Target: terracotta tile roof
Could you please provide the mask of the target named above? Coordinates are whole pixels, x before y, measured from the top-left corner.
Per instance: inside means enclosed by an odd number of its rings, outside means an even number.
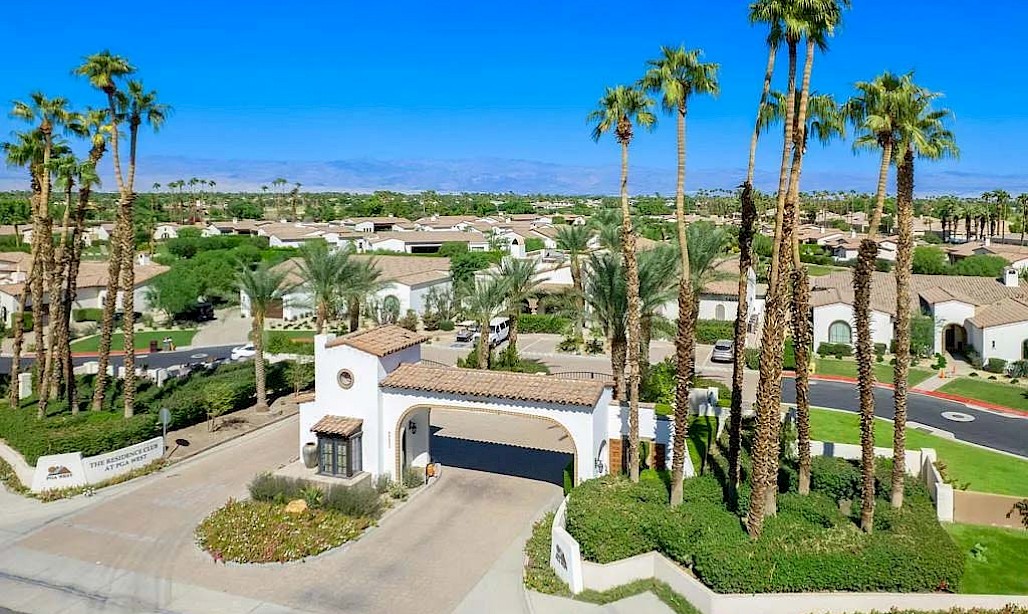
[[[428,335],[411,331],[396,325],[385,325],[368,330],[351,333],[331,340],[325,344],[328,348],[346,345],[380,357],[388,355],[421,343],[429,339]]]
[[[363,420],[355,418],[349,417],[330,415],[326,415],[316,422],[310,429],[311,432],[322,434],[329,434],[338,435],[346,437],[361,432]]]
[[[604,383],[597,381],[564,379],[552,376],[432,366],[422,363],[401,365],[381,382],[382,387],[482,397],[504,398],[513,400],[593,407],[603,393]]]
[[[974,317],[968,320],[979,328],[984,328],[1017,323],[1028,321],[1028,296],[1006,298],[986,307],[976,310]]]
[[[911,279],[911,301],[913,309],[920,310],[920,300],[932,304],[949,300],[955,300],[977,307],[986,307],[1009,297],[1028,298],[1028,287],[1007,287],[998,280],[986,277],[915,275]],[[811,279],[811,304],[815,307],[839,303],[853,305],[852,271],[841,271]],[[871,309],[890,314],[895,314],[895,278],[892,273],[874,272],[872,280]]]
[[[450,258],[400,255],[355,255],[349,257],[357,262],[374,261],[383,281],[395,282],[410,286],[448,279],[450,266]],[[287,283],[298,285],[305,281],[298,274],[300,258],[292,258],[273,267],[277,271],[285,271]]]
[[[443,230],[439,231],[391,231],[375,233],[375,237],[370,240],[372,244],[391,239],[399,240],[409,244],[416,244],[420,243],[433,244],[446,242],[485,243],[486,239],[484,235],[477,231],[462,231]]]
[[[450,227],[457,224],[473,222],[479,219],[478,217],[469,215],[446,215],[442,216],[433,216],[423,217],[415,220],[415,224],[433,227]]]
[[[344,221],[349,224],[357,224],[366,222],[370,222],[374,224],[397,224],[406,225],[412,223],[408,219],[400,217],[384,216],[370,216],[368,217],[356,217],[348,218]]]

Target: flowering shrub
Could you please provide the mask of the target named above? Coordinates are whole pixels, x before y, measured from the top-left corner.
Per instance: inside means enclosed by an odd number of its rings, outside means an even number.
[[[195,531],[198,545],[217,561],[231,561],[245,563],[287,562],[313,556],[357,538],[371,523],[370,519],[350,517],[328,509],[311,509],[298,513],[286,513],[284,505],[257,501],[236,501],[230,498],[227,503],[204,519]]]

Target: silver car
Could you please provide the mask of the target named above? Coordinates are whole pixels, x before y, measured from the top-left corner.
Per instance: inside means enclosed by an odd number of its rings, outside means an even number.
[[[711,357],[711,361],[718,362],[733,362],[734,358],[734,342],[731,340],[726,340],[722,339],[716,341]]]

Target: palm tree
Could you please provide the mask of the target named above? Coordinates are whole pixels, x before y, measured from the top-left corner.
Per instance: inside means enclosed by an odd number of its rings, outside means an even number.
[[[735,500],[741,479],[740,458],[742,439],[742,393],[744,382],[745,351],[748,327],[746,316],[749,311],[747,287],[748,283],[748,271],[753,267],[753,256],[752,245],[758,213],[754,196],[753,182],[755,171],[756,152],[759,136],[762,132],[760,118],[769,94],[777,53],[782,37],[780,0],[761,0],[750,5],[749,18],[751,24],[763,23],[769,25],[769,33],[767,38],[768,54],[761,96],[758,105],[757,119],[751,136],[748,159],[747,173],[740,193],[741,215],[739,235],[739,273],[737,296],[738,308],[734,331],[732,396],[730,409],[729,430],[729,484],[731,499]]]
[[[620,186],[622,221],[622,249],[627,280],[628,316],[628,336],[631,341],[628,346],[627,377],[628,397],[630,406],[629,421],[630,440],[629,467],[631,480],[637,482],[639,478],[639,467],[638,398],[640,379],[639,348],[640,330],[639,276],[636,258],[636,238],[633,229],[628,194],[628,153],[635,124],[650,129],[657,120],[651,110],[654,102],[644,93],[635,87],[617,86],[606,90],[596,109],[587,117],[594,125],[592,133],[593,139],[598,141],[603,134],[613,131],[616,139],[621,148],[621,173]]]
[[[1020,241],[1021,245],[1024,245],[1026,226],[1028,226],[1028,194],[1022,193],[1016,199],[1018,203],[1021,217],[1021,234]]]
[[[854,319],[857,329],[856,357],[858,364],[858,387],[861,415],[862,489],[861,526],[866,532],[873,529],[874,497],[874,392],[873,343],[870,326],[870,302],[872,278],[878,251],[875,239],[882,216],[889,165],[898,136],[897,132],[899,124],[910,111],[908,105],[913,96],[911,75],[896,76],[887,72],[870,82],[857,82],[858,94],[844,105],[846,114],[859,133],[853,146],[858,149],[877,147],[882,151],[875,205],[867,236],[861,243],[858,252],[858,261],[853,273],[854,297]]]
[[[537,290],[541,283],[534,260],[522,260],[506,257],[501,262],[499,266],[492,274],[494,278],[503,282],[506,290],[506,296],[510,321],[508,348],[514,357],[517,357],[517,342],[518,318],[523,306]]]
[[[785,136],[782,153],[777,200],[775,233],[762,339],[757,397],[758,410],[752,481],[753,491],[747,516],[747,529],[752,538],[760,537],[764,516],[776,513],[780,412],[780,378],[782,366],[786,308],[788,304],[786,277],[790,265],[799,262],[799,249],[795,239],[795,230],[799,221],[799,178],[803,159],[811,74],[816,49],[825,49],[827,38],[831,36],[841,17],[840,0],[795,0],[787,2],[768,2],[757,7],[757,18],[774,24],[788,48],[789,65],[786,105]],[[806,54],[801,86],[797,92],[796,81],[798,46],[801,39],[806,41]],[[791,259],[786,250],[791,246]]]
[[[315,311],[315,329],[317,334],[321,334],[327,320],[337,314],[343,291],[342,284],[350,275],[353,266],[349,258],[349,252],[342,250],[332,252],[325,241],[311,241],[300,248],[301,257],[297,263],[298,275],[303,279],[305,288],[309,291]]]
[[[903,90],[908,99],[900,105],[903,113],[897,124],[897,146],[903,157],[897,163],[897,216],[898,238],[895,270],[897,297],[895,326],[896,340],[894,375],[894,404],[893,464],[891,502],[893,508],[903,507],[905,473],[905,437],[911,333],[911,295],[913,243],[913,214],[914,156],[931,160],[958,155],[953,133],[944,128],[943,121],[951,115],[948,110],[932,110],[930,103],[941,95],[912,84]],[[865,473],[873,473],[873,467],[863,469]],[[870,524],[864,530],[871,531]]]
[[[275,178],[271,183],[276,190],[276,218],[280,217],[283,207],[283,197],[282,188],[287,182],[286,178]]]
[[[139,129],[143,124],[149,125],[155,132],[159,131],[170,112],[170,106],[158,102],[157,91],[146,91],[141,81],[128,81],[126,93],[119,93],[119,107],[129,126],[130,150],[127,181],[123,188],[119,201],[119,217],[123,224],[121,256],[122,256],[121,279],[124,333],[124,351],[123,364],[125,373],[123,386],[124,412],[125,418],[134,415],[135,390],[134,305],[135,275],[135,242],[134,205],[136,196],[134,185],[137,166],[137,149]],[[115,299],[108,295],[108,299],[113,304]]]
[[[681,275],[678,271],[678,264],[681,259],[673,245],[665,244],[639,254],[640,333],[639,338],[640,368],[648,371],[650,360],[649,348],[655,321],[664,320],[659,314],[663,307],[679,293],[675,280]]]
[[[347,268],[347,277],[343,282],[343,298],[348,305],[349,327],[351,332],[358,330],[360,326],[360,318],[361,310],[368,298],[374,295],[390,283],[381,279],[382,273],[374,259],[354,262],[352,267]]]
[[[686,120],[689,99],[693,94],[717,96],[719,89],[717,74],[719,68],[717,64],[699,62],[701,50],[687,50],[682,45],[676,49],[661,47],[661,58],[648,61],[649,68],[641,81],[641,86],[648,91],[660,94],[663,108],[676,116],[677,145],[676,203],[677,230],[681,262],[678,303],[679,315],[676,339],[676,360],[677,364],[675,426],[673,446],[671,504],[678,505],[682,500],[682,481],[684,474],[684,460],[689,414],[688,394],[691,388],[695,346],[695,315],[692,310],[695,301],[691,291],[688,239],[686,231],[684,194],[685,190],[686,141]]]
[[[508,290],[505,279],[499,277],[484,280],[479,279],[474,282],[474,291],[468,296],[464,307],[467,313],[478,322],[479,327],[476,358],[478,369],[489,369],[490,331],[490,324],[493,319],[508,309]]]
[[[793,250],[791,321],[795,356],[796,418],[799,474],[798,488],[799,494],[809,494],[811,465],[810,438],[809,364],[812,341],[809,282],[804,268],[798,257],[798,239],[794,229],[790,232]],[[805,125],[796,138],[799,149],[805,151],[811,135],[822,145],[827,145],[833,138],[845,136],[845,122],[840,108],[831,95],[813,93],[809,95],[807,108],[802,113],[805,117]],[[758,125],[765,129],[786,121],[787,113],[787,97],[780,92],[772,92],[758,119]],[[801,109],[796,109],[796,117],[801,116]],[[793,206],[793,212],[798,214],[798,209]],[[802,98],[795,103],[801,104]]]
[[[237,276],[237,285],[240,291],[248,297],[252,319],[252,335],[255,352],[254,360],[257,403],[255,411],[266,412],[269,408],[267,402],[264,355],[264,324],[267,313],[272,304],[280,301],[293,288],[285,282],[286,273],[273,271],[264,264],[255,269],[245,268]]]
[[[563,251],[568,256],[570,263],[570,269],[575,296],[574,297],[576,308],[576,338],[583,339],[585,316],[581,257],[588,249],[588,243],[592,235],[592,229],[587,225],[563,225],[558,228],[556,238],[557,248]]]
[[[612,372],[614,379],[614,397],[623,401],[625,393],[625,367],[627,352],[627,291],[624,270],[619,258],[611,251],[590,255],[584,281],[584,291],[583,295],[592,315],[603,332],[610,348],[610,356]]]
[[[123,57],[114,55],[106,50],[86,57],[83,63],[73,73],[87,78],[92,86],[104,93],[107,99],[108,118],[110,122],[110,147],[116,183],[120,195],[126,196],[125,185],[120,158],[119,125],[124,119],[119,110],[120,89],[117,82],[135,72],[135,68]],[[107,370],[122,260],[123,233],[132,233],[132,229],[125,229],[125,220],[118,214],[110,241],[108,274],[101,326],[101,334],[98,352],[98,372],[94,381],[94,391],[91,408],[96,412],[102,408],[106,387]]]

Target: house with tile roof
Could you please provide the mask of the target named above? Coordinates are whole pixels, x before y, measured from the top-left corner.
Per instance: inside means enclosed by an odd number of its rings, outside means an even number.
[[[393,297],[398,301],[401,316],[411,309],[420,315],[424,312],[428,295],[434,287],[437,292],[451,289],[450,258],[398,255],[354,255],[350,257],[357,261],[372,261],[381,274],[381,280],[387,284],[372,296],[372,302],[379,305]],[[275,266],[272,270],[285,273],[286,283],[294,286],[294,290],[282,298],[281,305],[275,305],[271,311],[272,316],[288,320],[294,320],[312,315],[314,311],[312,295],[303,285],[304,281],[300,274],[299,258],[292,258]],[[241,307],[244,315],[249,313],[249,298],[241,294]]]
[[[621,470],[623,438],[628,434],[628,408],[613,400],[611,386],[607,382],[553,376],[458,368],[421,360],[421,346],[429,337],[391,324],[346,335],[319,335],[315,337],[315,391],[299,399],[298,456],[311,460],[304,471],[351,481],[382,476],[398,479],[411,468],[423,468],[433,462],[432,411],[439,410],[501,414],[542,422],[565,433],[573,451],[573,481],[578,482]],[[639,407],[639,431],[642,439],[651,441],[658,467],[670,463],[671,421],[646,407]],[[701,403],[716,403],[716,392],[698,391]],[[692,474],[691,462],[685,458],[687,476]]]
[[[1028,359],[1028,288],[1021,286],[1016,269],[1008,268],[1000,280],[983,277],[912,275],[911,310],[933,317],[935,330],[933,351],[962,354],[973,348],[986,362],[990,357],[1009,361]],[[811,299],[815,348],[821,343],[855,343],[854,296],[851,271],[843,271],[811,279]],[[874,272],[871,295],[871,332],[874,343],[892,343],[896,301],[895,278],[891,273]]]
[[[389,251],[412,254],[437,253],[444,243],[464,243],[468,245],[469,251],[487,251],[489,247],[488,237],[479,231],[446,230],[383,232],[375,234],[368,239],[368,249]]]

